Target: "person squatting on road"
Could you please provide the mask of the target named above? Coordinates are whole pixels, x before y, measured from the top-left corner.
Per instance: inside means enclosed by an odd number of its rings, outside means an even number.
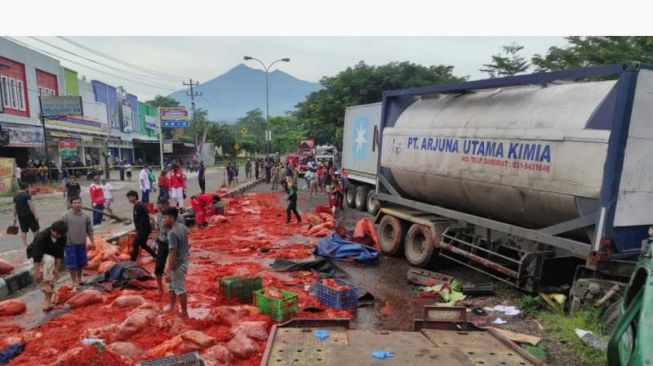
[[[142,248],[148,252],[152,257],[156,259],[156,254],[154,250],[147,245],[148,237],[152,230],[150,220],[149,213],[146,205],[138,200],[138,192],[131,190],[126,195],[130,203],[134,205],[133,210],[133,219],[136,232],[136,236],[133,242],[133,248],[130,260],[133,262],[137,260],[140,248]]]
[[[30,229],[35,237],[39,229],[38,216],[32,202],[31,197],[27,190],[28,184],[24,182],[20,182],[20,190],[13,198],[13,215],[14,223],[18,221],[20,228],[20,237],[24,246],[27,246],[27,233]]]
[[[144,203],[149,203],[149,195],[151,188],[151,182],[149,178],[149,173],[148,166],[146,163],[143,168],[139,174],[139,187],[141,194],[141,201]]]
[[[163,277],[169,252],[169,248],[167,236],[169,230],[164,221],[164,217],[162,213],[170,207],[168,199],[160,198],[157,203],[159,213],[157,217],[158,234],[156,239],[158,248],[156,252],[155,273],[159,293],[163,294]],[[177,215],[177,224],[185,225],[184,219],[182,215]]]
[[[31,254],[34,264],[34,282],[42,284],[42,290],[44,294],[44,301],[42,309],[47,312],[53,309],[52,298],[55,289],[54,287],[56,282],[59,277],[59,272],[62,266],[66,244],[66,238],[67,226],[64,221],[58,220],[53,223],[51,227],[45,229],[38,233],[31,245]]]
[[[90,242],[90,249],[94,251],[95,247],[92,222],[90,216],[86,213],[82,212],[82,199],[79,197],[74,197],[70,199],[70,209],[63,214],[62,221],[67,224],[67,229],[66,233],[67,237],[66,245],[64,251],[65,266],[70,272],[72,285],[75,290],[82,282],[82,270],[87,264],[86,239],[89,238]]]
[[[181,314],[183,318],[188,318],[187,305],[187,296],[186,291],[185,276],[188,269],[189,253],[189,246],[186,226],[177,222],[179,214],[176,208],[171,207],[162,212],[164,223],[168,230],[167,237],[169,249],[168,260],[166,274],[166,280],[170,282],[169,291],[169,303],[163,310],[169,312],[174,312],[176,303],[176,298],[179,297],[181,308]]]
[[[203,228],[207,226],[206,220],[216,214],[216,206],[220,201],[220,197],[212,194],[205,193],[191,197],[191,204],[194,210],[196,223],[199,228]]]
[[[291,219],[291,213],[292,211],[297,219],[298,223],[301,223],[301,218],[297,210],[297,187],[291,184],[292,179],[286,179],[282,184],[288,195],[287,199],[288,201],[288,205],[286,210],[287,216],[286,224],[289,224]]]
[[[103,212],[105,203],[105,199],[104,190],[100,182],[100,177],[95,175],[94,180],[89,189],[90,193],[90,197],[92,202],[93,212],[93,225],[98,225],[102,223],[103,219]]]

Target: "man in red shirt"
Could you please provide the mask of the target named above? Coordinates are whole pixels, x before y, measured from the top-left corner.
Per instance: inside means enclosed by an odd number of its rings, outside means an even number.
[[[184,175],[179,165],[175,165],[172,170],[170,174],[170,197],[175,200],[175,207],[179,208],[180,206],[183,207],[184,193],[186,186]]]
[[[216,211],[214,205],[221,200],[217,195],[207,193],[203,193],[196,196],[191,196],[191,204],[195,213],[195,217],[197,226],[201,228],[206,227],[206,219],[215,215]]]
[[[159,199],[163,199],[168,200],[169,198],[169,179],[167,175],[167,171],[166,170],[162,170],[158,179],[157,186],[158,184],[159,190]]]
[[[103,213],[105,201],[104,192],[102,185],[100,183],[100,177],[95,175],[93,184],[91,184],[90,189],[90,196],[94,210],[93,213],[93,226],[101,224],[103,217]]]

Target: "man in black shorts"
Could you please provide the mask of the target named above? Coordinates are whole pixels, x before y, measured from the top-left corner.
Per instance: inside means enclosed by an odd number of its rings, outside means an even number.
[[[157,245],[155,271],[159,293],[163,294],[163,277],[168,256],[169,250],[167,235],[169,229],[163,221],[163,217],[162,212],[163,212],[170,207],[168,199],[161,197],[157,202],[159,213],[157,219],[158,233],[156,241],[157,241]],[[185,221],[182,215],[177,215],[177,224],[185,225]]]
[[[35,236],[39,228],[38,217],[32,202],[31,195],[27,192],[28,184],[22,181],[19,186],[20,190],[13,198],[13,214],[14,222],[18,221],[20,228],[20,237],[24,246],[27,246],[27,233],[30,229]]]
[[[150,220],[148,209],[143,203],[138,200],[138,192],[131,190],[126,195],[130,203],[134,205],[133,212],[133,219],[136,232],[136,237],[133,243],[133,250],[131,256],[131,261],[134,262],[137,260],[140,248],[144,249],[156,259],[156,254],[154,250],[147,245],[147,240],[152,230]]]

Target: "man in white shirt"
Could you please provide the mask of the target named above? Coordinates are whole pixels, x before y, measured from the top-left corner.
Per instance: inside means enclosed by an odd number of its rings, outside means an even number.
[[[149,203],[149,193],[151,188],[151,184],[149,179],[149,175],[148,164],[145,164],[143,168],[139,174],[139,186],[141,193],[141,203]]]
[[[111,191],[115,189],[114,188],[110,183],[105,180],[107,179],[102,179],[101,182],[102,187],[105,199],[105,210],[107,210],[112,216],[113,214],[111,207],[112,199],[112,195]]]

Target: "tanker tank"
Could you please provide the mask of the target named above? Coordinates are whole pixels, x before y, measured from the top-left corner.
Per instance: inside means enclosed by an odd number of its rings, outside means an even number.
[[[387,169],[397,188],[408,198],[529,228],[540,228],[576,218],[598,209],[610,130],[600,124],[601,104],[610,97],[617,81],[611,81],[518,86],[456,94],[423,95],[400,114],[393,126],[384,128],[380,167]]]

